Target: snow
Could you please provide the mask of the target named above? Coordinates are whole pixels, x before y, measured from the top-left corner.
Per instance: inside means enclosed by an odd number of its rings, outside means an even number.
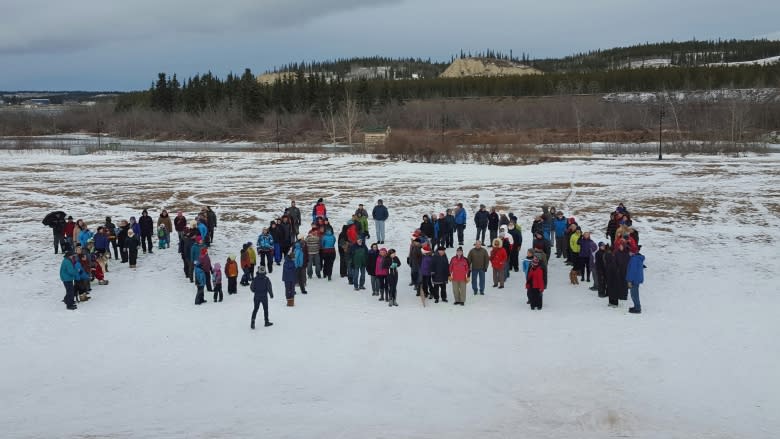
[[[778,310],[779,155],[650,159],[578,160],[518,167],[414,164],[353,155],[244,153],[115,153],[79,156],[27,151],[0,153],[0,202],[6,207],[0,226],[0,279],[6,299],[0,307],[0,354],[5,372],[0,379],[5,404],[0,424],[5,437],[184,437],[499,438],[511,437],[770,438],[780,429]],[[520,277],[513,273],[503,291],[488,287],[485,296],[468,295],[465,308],[441,303],[423,308],[407,286],[408,267],[400,272],[398,307],[391,309],[365,292],[356,293],[339,279],[309,281],[309,295],[297,295],[295,308],[285,308],[279,269],[270,274],[276,292],[269,311],[275,326],[250,331],[251,295],[245,287],[222,303],[193,306],[195,288],[181,275],[180,260],[173,248],[141,256],[136,271],[111,263],[108,286],[93,286],[93,299],[71,312],[64,309],[58,271],[60,257],[51,254],[51,231],[40,223],[46,212],[61,209],[95,226],[108,214],[116,220],[138,214],[146,206],[155,219],[162,207],[191,214],[208,203],[220,216],[211,260],[222,263],[295,198],[305,215],[319,196],[323,197],[338,228],[362,201],[369,208],[380,197],[390,209],[386,247],[395,247],[405,260],[408,235],[424,213],[439,212],[461,200],[471,216],[481,201],[518,214],[527,248],[531,220],[544,202],[562,208],[601,240],[609,212],[622,200],[634,213],[648,267],[641,290],[643,315],[610,309],[584,285],[569,286],[566,266],[553,259],[542,312],[528,309]],[[471,222],[465,232],[469,243],[475,231]]]
[[[774,56],[761,59],[753,60],[749,61],[733,62],[725,62],[711,63],[707,65],[714,66],[729,66],[752,65],[760,65],[765,66],[774,64],[780,62],[780,56]]]

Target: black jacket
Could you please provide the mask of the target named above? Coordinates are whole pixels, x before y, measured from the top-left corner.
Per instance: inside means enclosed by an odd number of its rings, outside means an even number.
[[[147,215],[143,215],[139,218],[138,222],[141,230],[141,234],[145,236],[153,234],[154,230],[154,221],[151,216]]]
[[[449,258],[445,255],[439,255],[438,252],[432,257],[431,268],[431,282],[438,284],[447,283],[449,276]]]
[[[488,214],[488,229],[491,230],[498,230],[499,226],[499,215],[495,212],[493,212]]]
[[[267,300],[267,296],[273,298],[272,285],[270,279],[264,274],[261,273],[256,275],[252,282],[250,286],[250,290],[255,294],[255,297],[260,296],[261,300]]]
[[[477,228],[484,228],[488,227],[489,223],[489,211],[480,209],[475,214],[474,220]]]

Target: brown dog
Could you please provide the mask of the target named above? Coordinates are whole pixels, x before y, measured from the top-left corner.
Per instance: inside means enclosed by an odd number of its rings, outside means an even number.
[[[579,280],[578,278],[579,274],[576,270],[572,269],[570,272],[570,283],[573,285],[577,285],[579,284]]]

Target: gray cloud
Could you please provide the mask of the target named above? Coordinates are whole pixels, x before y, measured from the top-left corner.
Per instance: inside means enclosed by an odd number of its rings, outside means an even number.
[[[117,2],[102,0],[78,0],[58,2],[43,0],[26,0],[0,16],[0,54],[50,53],[88,49],[120,41],[147,39],[174,38],[183,33],[182,38],[195,34],[218,34],[234,32],[261,32],[266,29],[290,28],[322,17],[356,9],[399,4],[403,0],[221,0],[191,0],[187,2],[175,2],[155,0],[136,0],[125,2]]]

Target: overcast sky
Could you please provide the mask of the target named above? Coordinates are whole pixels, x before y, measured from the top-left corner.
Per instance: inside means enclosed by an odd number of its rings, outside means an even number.
[[[228,71],[241,72],[247,67],[258,73],[291,61],[331,59],[337,57],[368,56],[417,57],[447,60],[462,49],[475,51],[487,48],[537,57],[560,56],[593,49],[669,40],[766,37],[780,39],[780,2],[776,0],[708,0],[656,0],[651,2],[628,0],[567,0],[549,1],[491,0],[190,0],[186,2],[159,0],[0,0],[0,90],[132,90],[148,88],[158,72],[177,73],[180,78],[209,70],[223,77]]]

